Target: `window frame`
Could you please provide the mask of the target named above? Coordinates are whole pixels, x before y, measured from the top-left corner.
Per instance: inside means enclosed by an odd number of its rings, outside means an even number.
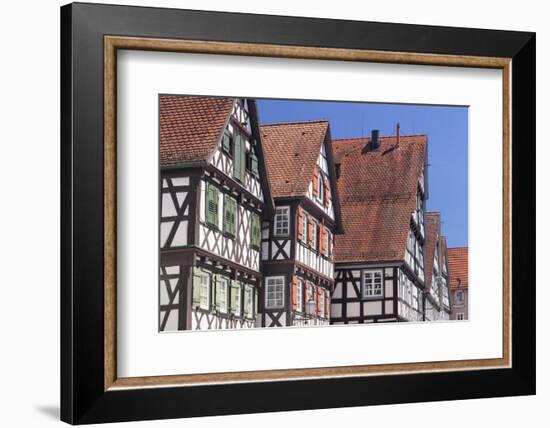
[[[382,269],[377,269],[375,270],[364,270],[362,274],[362,299],[378,299],[384,297],[384,275]],[[367,277],[370,273],[372,276],[372,294],[368,294],[366,293],[368,289],[367,284]],[[376,286],[375,275],[380,274],[380,293],[375,295]],[[410,306],[410,298],[406,301],[408,301]]]
[[[201,270],[200,275],[200,281],[199,304],[199,308],[205,310],[210,310],[211,300],[211,293],[212,277],[210,273]],[[207,279],[206,290],[206,296],[203,296],[203,292],[205,284],[203,284],[203,279],[205,278]],[[206,303],[203,307],[203,297],[206,297]]]
[[[273,232],[274,236],[278,237],[282,237],[289,236],[290,234],[290,206],[280,206],[275,208],[275,215],[273,221]],[[287,224],[286,229],[286,233],[278,233],[277,216],[280,215],[276,212],[279,210],[285,210],[286,212]]]
[[[284,275],[278,275],[274,276],[265,277],[265,305],[266,309],[275,309],[284,308],[285,304],[285,285],[286,281]],[[282,281],[281,288],[281,301],[280,305],[278,304],[270,304],[270,294],[269,289],[275,285],[273,284],[269,284],[270,280],[273,281],[279,280]]]
[[[296,285],[296,307],[295,311],[303,313],[304,312],[303,297],[303,292],[304,280],[297,278]]]
[[[318,241],[319,227],[319,223],[312,215],[311,220],[312,225],[311,242],[311,248],[314,250],[318,250],[319,245],[318,244],[317,239]]]
[[[226,277],[218,276],[216,282],[216,289],[219,285],[220,289],[219,290],[219,296],[220,300],[218,303],[220,313],[229,314],[229,303],[228,299],[229,295],[228,291],[229,281]],[[222,289],[224,296],[225,300],[224,302],[226,306],[222,307]],[[221,285],[224,284],[224,287]]]
[[[317,196],[316,194],[317,201],[322,203],[324,205],[325,190],[324,185],[325,185],[324,181],[324,177],[322,172],[319,167],[318,177],[317,179],[318,183]]]

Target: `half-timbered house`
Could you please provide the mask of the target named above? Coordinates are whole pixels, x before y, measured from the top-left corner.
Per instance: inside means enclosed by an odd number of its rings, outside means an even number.
[[[266,327],[328,324],[330,315],[330,296],[334,282],[333,244],[335,234],[341,230],[340,215],[329,123],[325,121],[306,122],[266,125],[261,127],[262,140],[266,155],[267,170],[275,204],[275,215],[272,223],[265,221],[262,225],[262,271],[264,278],[259,304],[260,316],[257,324]]]
[[[338,174],[338,189],[341,199],[344,234],[337,237],[335,244],[335,288],[332,295],[331,312],[331,323],[338,324],[423,320],[424,258],[425,227],[424,222],[425,203],[428,196],[427,181],[427,137],[423,135],[399,136],[379,137],[378,131],[372,131],[372,137],[334,140],[336,169]]]
[[[430,212],[426,214],[426,228],[427,234],[425,250],[425,288],[423,293],[424,305],[424,321],[432,321],[449,320],[451,311],[448,278],[447,252],[446,239],[441,233],[441,216],[439,212]]]
[[[451,320],[468,320],[468,289],[469,285],[468,276],[468,247],[456,247],[448,249],[448,256],[449,278],[451,297]]]
[[[159,330],[247,328],[255,326],[257,315],[259,289],[261,285],[260,256],[262,221],[270,219],[273,212],[273,202],[268,184],[254,100],[246,99],[162,95],[160,101],[160,249]]]

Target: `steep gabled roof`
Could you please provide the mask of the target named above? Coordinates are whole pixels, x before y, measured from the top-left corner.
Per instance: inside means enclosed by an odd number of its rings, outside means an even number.
[[[227,119],[231,111],[235,98],[221,98],[196,96],[160,95],[160,166],[167,166],[199,161],[206,161],[213,152],[222,133]]]
[[[336,163],[340,163],[340,176],[338,183],[343,222],[344,234],[335,239],[335,255],[337,263],[356,262],[364,263],[403,260],[406,252],[408,232],[412,214],[416,209],[417,184],[426,160],[427,137],[423,135],[401,136],[398,146],[396,137],[380,137],[380,147],[375,151],[362,152],[366,144],[370,143],[370,138],[345,139],[333,140]]]
[[[441,220],[439,212],[429,212],[425,214],[426,232],[426,238],[424,252],[425,276],[425,291],[430,291],[432,284],[432,276],[437,238],[440,237],[440,228]],[[439,259],[441,263],[441,241],[440,244],[440,250]]]
[[[450,283],[450,289],[464,288],[468,288],[468,247],[456,247],[454,248],[448,248],[448,263]],[[458,285],[460,281],[460,288]]]
[[[315,167],[320,151],[321,145],[325,140],[329,127],[328,121],[321,121],[282,123],[264,125],[260,126],[266,159],[269,179],[273,197],[277,198],[305,196],[313,176]]]

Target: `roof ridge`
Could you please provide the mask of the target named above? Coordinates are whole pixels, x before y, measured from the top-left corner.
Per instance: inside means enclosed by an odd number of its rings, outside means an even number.
[[[372,138],[369,136],[367,137],[360,137],[338,138],[332,138],[333,143],[334,142],[343,142],[355,140],[355,141],[360,140],[369,140]],[[401,133],[400,138],[416,137],[427,137],[427,134],[402,134]],[[386,135],[378,137],[381,139],[397,138],[397,135]]]
[[[325,119],[320,119],[318,120],[314,120],[294,121],[278,122],[262,124],[261,123],[260,127],[271,126],[295,125],[313,123],[329,123],[329,121]]]

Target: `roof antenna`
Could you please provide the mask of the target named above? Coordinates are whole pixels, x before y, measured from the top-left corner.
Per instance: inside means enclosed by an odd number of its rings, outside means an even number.
[[[396,125],[396,130],[397,140],[396,147],[399,147],[400,139],[400,124],[398,121]]]

